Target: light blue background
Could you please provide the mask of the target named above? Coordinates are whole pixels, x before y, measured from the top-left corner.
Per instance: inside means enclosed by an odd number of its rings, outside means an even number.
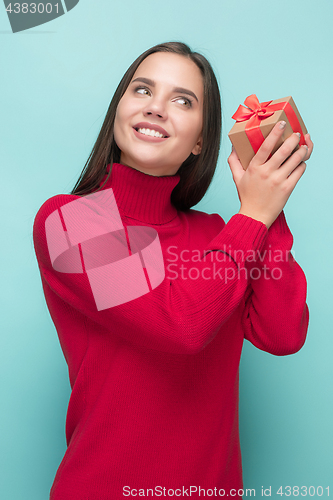
[[[315,149],[306,171],[287,204],[285,213],[294,237],[294,253],[307,276],[310,323],[306,344],[296,355],[276,357],[258,350],[245,341],[241,365],[240,421],[245,488],[256,488],[256,497],[261,496],[261,487],[272,487],[272,498],[282,498],[275,493],[279,486],[330,486],[333,496],[332,299],[332,190],[333,176],[332,153],[332,86],[333,10],[331,1],[279,0],[204,0],[133,1],[81,0],[73,10],[52,22],[24,32],[12,34],[4,7],[0,5],[0,79],[1,257],[1,417],[1,469],[0,500],[45,500],[65,450],[65,419],[70,390],[66,366],[54,327],[45,304],[32,243],[32,227],[34,216],[41,204],[50,196],[71,190],[94,144],[116,85],[131,62],[144,50],[158,42],[181,40],[208,57],[217,73],[222,94],[224,129],[218,171],[206,196],[196,208],[210,213],[219,212],[227,221],[240,207],[226,159],[231,149],[227,134],[233,123],[231,116],[246,96],[255,92],[261,101],[292,95],[315,142]]]

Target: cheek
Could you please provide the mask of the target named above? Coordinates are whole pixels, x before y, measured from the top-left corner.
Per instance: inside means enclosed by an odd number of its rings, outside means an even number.
[[[122,142],[122,139],[127,121],[126,102],[125,103],[123,99],[119,102],[116,112],[114,126],[114,138],[119,148],[120,146],[119,142]]]
[[[124,105],[123,107],[122,101],[120,101],[117,108],[115,118],[115,122],[114,124],[115,130],[121,128],[123,125],[124,119],[125,119],[123,111]]]
[[[192,149],[195,146],[202,131],[202,121],[199,117],[198,119],[194,119],[189,122],[184,126],[182,128],[182,136],[188,147]]]
[[[132,126],[135,121],[134,117],[138,114],[138,104],[131,99],[125,95],[120,101],[118,105],[115,118],[114,129],[114,135],[119,137],[123,134],[128,134],[128,128]]]
[[[114,125],[114,139],[117,145],[120,150],[123,150],[124,144],[122,129],[123,130],[122,122],[123,124],[121,113],[118,106],[115,118]]]

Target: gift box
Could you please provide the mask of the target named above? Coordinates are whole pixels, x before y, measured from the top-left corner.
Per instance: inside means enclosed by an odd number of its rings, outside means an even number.
[[[240,105],[232,117],[236,122],[230,131],[228,135],[235,149],[243,168],[246,170],[251,160],[258,150],[264,140],[277,122],[284,120],[286,124],[283,134],[272,151],[272,156],[282,144],[292,133],[299,132],[301,136],[299,143],[293,152],[297,150],[301,145],[306,145],[304,135],[307,134],[307,129],[291,96],[270,101],[260,103],[256,95],[253,94],[245,99],[244,103],[247,107]]]

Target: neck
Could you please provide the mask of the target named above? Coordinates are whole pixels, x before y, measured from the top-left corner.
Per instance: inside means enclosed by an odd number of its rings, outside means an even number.
[[[120,214],[142,222],[153,224],[164,224],[174,219],[177,215],[177,209],[171,204],[171,193],[180,180],[180,174],[168,176],[156,176],[145,173],[120,163],[114,163],[112,167],[110,177],[102,189],[112,188]]]

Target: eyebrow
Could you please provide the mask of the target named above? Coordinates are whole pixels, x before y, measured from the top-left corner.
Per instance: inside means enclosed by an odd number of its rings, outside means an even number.
[[[192,96],[198,103],[198,99],[194,92],[191,91],[191,90],[180,87],[176,87],[172,90],[175,92],[178,92]],[[130,82],[133,83],[139,81],[140,81],[147,84],[148,85],[155,87],[155,81],[152,80],[144,77],[139,77]]]

